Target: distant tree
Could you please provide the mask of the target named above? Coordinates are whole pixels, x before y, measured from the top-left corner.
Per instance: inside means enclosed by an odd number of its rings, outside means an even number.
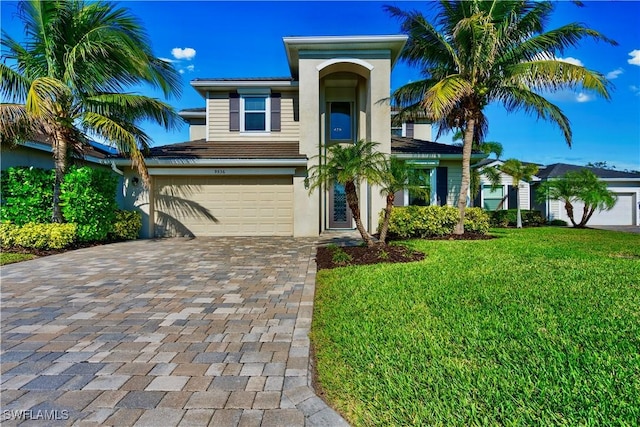
[[[537,197],[539,202],[544,202],[548,199],[562,201],[565,205],[565,209],[570,220],[573,226],[577,228],[584,228],[596,210],[610,210],[615,206],[616,200],[615,193],[609,190],[606,183],[602,181],[592,172],[587,169],[568,172],[560,178],[546,181],[540,185]],[[584,204],[582,215],[578,223],[574,218],[574,208],[573,204],[577,201],[582,201]]]
[[[322,187],[327,188],[336,183],[344,185],[348,205],[352,213],[356,227],[367,246],[374,246],[373,239],[363,226],[359,204],[358,187],[365,181],[370,184],[380,184],[383,179],[383,170],[386,159],[384,155],[377,150],[378,143],[361,140],[353,144],[336,144],[328,147],[326,155],[316,156],[318,163],[310,168],[307,180],[310,192]]]
[[[512,185],[517,193],[516,199],[517,219],[517,228],[522,228],[522,224],[521,213],[519,203],[519,190],[521,181],[530,181],[534,175],[538,172],[538,166],[528,163],[523,163],[516,159],[507,159],[502,165],[498,166],[499,171],[512,176]]]

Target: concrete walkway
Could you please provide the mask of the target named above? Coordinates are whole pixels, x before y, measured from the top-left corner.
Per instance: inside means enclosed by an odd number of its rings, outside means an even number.
[[[314,241],[310,239],[276,238],[202,238],[137,241],[89,248],[2,267],[0,274],[2,290],[1,310],[1,419],[3,425],[268,426],[335,426],[348,424],[315,395],[311,385],[308,335],[312,318],[315,280]]]

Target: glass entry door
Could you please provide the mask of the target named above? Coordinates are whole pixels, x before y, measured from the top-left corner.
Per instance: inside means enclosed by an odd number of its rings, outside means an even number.
[[[334,228],[338,229],[342,228],[349,229],[353,228],[352,221],[352,214],[347,204],[345,186],[335,182],[330,188],[329,195],[329,228]]]

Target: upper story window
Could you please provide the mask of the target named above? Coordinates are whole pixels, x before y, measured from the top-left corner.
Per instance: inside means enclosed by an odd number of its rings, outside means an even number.
[[[353,141],[353,125],[352,106],[350,102],[331,102],[330,107],[330,140],[335,141]]]
[[[270,93],[270,89],[255,89],[253,90],[240,90],[236,93],[229,93],[229,130],[233,132],[247,132],[261,134],[259,133],[267,134],[271,132],[279,132],[281,129],[281,93]]]
[[[242,97],[241,106],[242,110],[241,117],[241,130],[248,132],[270,132],[270,123],[268,111],[269,98],[266,96],[260,96],[246,95]]]

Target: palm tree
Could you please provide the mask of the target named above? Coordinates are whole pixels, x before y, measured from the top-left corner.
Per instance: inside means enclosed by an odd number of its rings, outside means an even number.
[[[407,120],[419,112],[439,125],[438,135],[453,130],[460,130],[464,133],[462,179],[458,201],[460,217],[454,233],[464,234],[464,216],[470,180],[470,160],[474,140],[481,144],[488,130],[488,120],[484,113],[486,106],[493,102],[501,104],[510,112],[522,110],[558,124],[569,147],[573,141],[569,120],[558,107],[547,100],[541,93],[581,87],[583,91],[591,92],[609,99],[607,79],[600,73],[556,59],[566,48],[575,47],[581,39],[590,38],[616,44],[600,33],[575,22],[549,31],[544,28],[555,6],[549,1],[487,1],[477,0],[453,1],[441,0],[432,25],[419,11],[404,11],[394,6],[385,6],[386,10],[401,22],[401,29],[410,37],[401,55],[408,64],[423,70],[424,79],[410,83],[394,91],[392,99],[401,109],[395,120]]]
[[[609,210],[613,208],[617,200],[615,194],[609,190],[606,183],[602,181],[592,172],[587,169],[583,169],[579,171],[571,171],[559,178],[546,181],[541,184],[538,191],[538,201],[542,203],[548,200],[558,200],[564,202],[566,212],[568,217],[575,228],[584,228],[596,210]],[[577,201],[584,202],[583,213],[579,223],[574,220],[574,208],[573,204]]]
[[[310,193],[319,188],[328,188],[331,184],[338,183],[345,186],[347,202],[358,230],[364,242],[370,247],[374,245],[374,241],[362,224],[357,188],[365,181],[371,185],[382,183],[383,167],[385,160],[385,156],[377,150],[379,143],[360,140],[354,144],[337,144],[328,147],[324,156],[316,156],[318,163],[310,168],[307,180]]]
[[[517,228],[522,228],[522,221],[519,200],[519,190],[521,181],[530,181],[534,175],[538,172],[538,168],[535,164],[525,163],[524,164],[520,161],[516,159],[508,159],[500,166],[497,168],[502,172],[511,176],[512,176],[512,185],[516,192],[517,225]]]
[[[407,190],[420,197],[428,197],[430,193],[429,183],[421,180],[417,171],[404,161],[391,156],[385,163],[383,171],[383,178],[380,184],[381,189],[381,193],[386,199],[386,203],[383,221],[380,228],[379,241],[385,245],[389,227],[392,209],[393,210],[395,195],[398,191]]]
[[[19,17],[24,23],[26,39],[23,45],[2,32],[3,61],[0,65],[0,93],[7,102],[0,105],[1,143],[12,144],[35,138],[46,138],[52,145],[55,168],[55,178],[52,221],[60,223],[63,219],[59,204],[60,186],[68,167],[68,151],[87,145],[92,137],[102,138],[130,157],[146,184],[149,180],[143,156],[152,139],[139,127],[142,121],[153,121],[171,130],[181,123],[173,108],[160,100],[124,91],[136,85],[149,84],[162,90],[165,96],[178,95],[180,91],[180,77],[172,65],[153,56],[147,36],[140,24],[127,10],[106,2],[62,1],[42,1],[30,0],[19,3]]]

